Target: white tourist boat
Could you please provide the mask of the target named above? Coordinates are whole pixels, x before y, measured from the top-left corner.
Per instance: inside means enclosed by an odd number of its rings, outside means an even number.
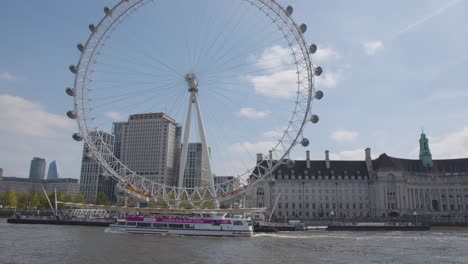
[[[160,216],[154,217],[130,216],[123,220],[119,220],[114,224],[110,225],[109,230],[129,233],[148,234],[167,234],[171,235],[200,236],[251,237],[253,234],[253,228],[250,218],[243,218],[240,216],[230,218],[226,218],[226,213],[217,212],[209,214],[196,214],[190,217],[184,216]]]

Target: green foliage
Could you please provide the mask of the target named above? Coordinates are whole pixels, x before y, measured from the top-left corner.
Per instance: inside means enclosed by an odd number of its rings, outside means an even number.
[[[11,191],[11,190],[6,193],[7,195],[7,201],[6,205],[7,207],[16,208],[18,203],[18,199],[16,191]]]
[[[85,201],[84,196],[80,193],[76,194],[73,198],[73,202],[76,203],[84,203]]]
[[[112,205],[111,201],[109,199],[104,193],[100,192],[99,194],[98,192],[97,199],[96,203],[99,205],[104,205],[108,206]]]

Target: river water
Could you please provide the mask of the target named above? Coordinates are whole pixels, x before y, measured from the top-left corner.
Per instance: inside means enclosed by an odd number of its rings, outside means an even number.
[[[330,232],[324,231],[286,232],[274,234],[260,234],[250,238],[225,238],[191,237],[127,234],[107,232],[106,228],[96,227],[8,224],[4,219],[0,219],[0,263],[77,263],[81,264],[88,263],[99,264],[110,263],[114,264],[127,263],[220,263],[225,264],[234,263],[238,264],[249,263],[263,264],[282,263],[423,263],[468,263],[468,229],[436,229],[426,232]]]

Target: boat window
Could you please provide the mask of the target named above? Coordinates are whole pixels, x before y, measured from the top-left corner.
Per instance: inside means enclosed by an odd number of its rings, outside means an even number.
[[[157,223],[153,223],[153,227],[158,228],[167,228],[167,224]]]
[[[233,221],[233,225],[243,225],[243,222],[241,221]]]
[[[130,226],[136,226],[137,223],[135,222],[127,222],[127,225]]]
[[[140,222],[142,223],[137,223],[137,227],[151,227],[151,223],[150,223]]]
[[[169,228],[183,228],[183,224],[169,224]]]
[[[116,223],[118,224],[116,225],[126,225],[126,222],[122,221],[120,221]]]
[[[213,221],[212,224],[214,226],[218,226],[221,224],[217,221]],[[235,220],[234,222],[236,222]]]
[[[193,229],[194,227],[194,225],[190,224],[186,224],[185,223],[184,228],[189,229]]]

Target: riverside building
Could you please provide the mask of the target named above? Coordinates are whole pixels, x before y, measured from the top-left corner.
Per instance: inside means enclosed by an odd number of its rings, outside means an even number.
[[[80,191],[83,195],[87,203],[96,203],[97,199],[98,192],[104,192],[111,201],[113,193],[106,193],[106,188],[101,185],[107,183],[106,179],[109,179],[109,177],[105,171],[101,166],[98,161],[95,160],[87,144],[85,142],[83,148],[81,171],[80,178]],[[112,151],[114,147],[114,135],[101,131],[93,131],[89,134],[94,139],[95,145],[98,151],[107,148]]]
[[[149,113],[147,114],[136,114],[130,116],[128,122],[124,125],[122,134],[120,156],[123,163],[138,174],[152,181],[171,186],[175,184],[174,179],[178,151],[177,149],[180,144],[179,127],[175,120],[163,113]]]
[[[308,150],[306,154],[306,160],[297,160],[293,166],[282,165],[267,179],[258,184],[254,190],[247,194],[248,207],[266,207],[269,216],[276,201],[276,207],[273,213],[273,219],[279,220],[290,219],[316,220],[324,217],[355,218],[422,215],[429,216],[440,216],[464,214],[468,213],[468,158],[458,159],[433,160],[426,135],[422,132],[420,142],[420,155],[418,160],[404,159],[391,157],[384,153],[372,161],[370,148],[364,150],[364,161],[354,161],[330,160],[327,150],[324,160],[310,160]],[[256,162],[266,162],[264,159]]]

